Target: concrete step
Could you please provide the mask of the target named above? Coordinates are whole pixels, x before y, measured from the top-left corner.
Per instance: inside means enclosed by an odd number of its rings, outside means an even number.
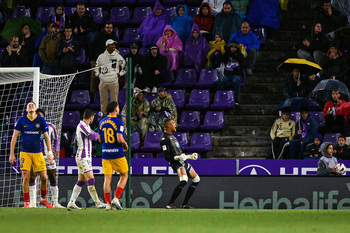
[[[249,146],[238,146],[236,147],[212,147],[212,150],[206,153],[206,158],[227,158],[234,159],[234,158],[239,159],[252,158],[250,159],[265,158],[267,153],[268,147],[266,146],[259,146],[255,147]]]
[[[302,41],[305,37],[305,34],[307,34],[303,31],[294,31],[290,30],[286,31],[279,30],[274,32],[274,40],[277,41],[291,41],[298,42]]]
[[[308,20],[305,20],[305,17],[302,17],[302,20],[296,19],[292,21],[293,20],[284,20],[280,23],[280,27],[279,30],[286,31],[304,31],[308,33],[310,33],[310,32],[312,25],[312,21]]]
[[[283,83],[249,83],[249,85],[244,86],[241,91],[247,93],[247,92],[252,93],[270,94],[273,93],[282,93],[283,87]]]
[[[284,83],[286,77],[289,73],[282,70],[278,72],[254,72],[254,74],[250,76],[248,76],[246,80],[248,86],[251,83]]]
[[[298,11],[302,13],[303,11],[308,10],[317,11],[319,8],[320,10],[320,2],[322,1],[316,0],[306,0],[308,1],[302,0],[289,0],[288,5],[288,12],[291,11]]]
[[[225,117],[225,125],[232,126],[271,126],[276,118],[276,115],[228,115],[226,116]]]
[[[213,146],[227,147],[238,146],[265,146],[269,144],[271,140],[269,136],[261,136],[251,135],[246,137],[244,136],[213,136],[212,138],[212,142]]]
[[[260,46],[259,51],[259,52],[264,51],[297,51],[297,44],[301,43],[302,42],[294,41],[278,41],[274,40],[276,41],[266,41],[266,43]]]
[[[254,67],[254,72],[274,72],[278,71],[277,67],[286,59],[283,59],[279,61],[257,61]]]
[[[232,110],[229,110],[228,115],[273,115],[278,113],[274,111],[278,106],[279,105],[271,104],[243,104],[239,103],[241,104]]]
[[[292,51],[259,51],[257,54],[257,61],[263,61],[261,62],[268,61],[283,61],[289,58],[296,57],[297,57],[297,55],[296,51],[290,50]]]
[[[269,135],[270,130],[272,125],[270,126],[233,126],[225,125],[225,127],[220,131],[220,135],[213,134],[216,136],[239,136],[244,137],[257,136],[264,136]]]
[[[277,105],[281,103],[285,98],[282,93],[283,92],[277,93],[268,93],[268,95],[264,95],[255,93],[250,93],[245,91],[243,87],[241,92],[239,100],[240,104],[265,104],[267,103]]]

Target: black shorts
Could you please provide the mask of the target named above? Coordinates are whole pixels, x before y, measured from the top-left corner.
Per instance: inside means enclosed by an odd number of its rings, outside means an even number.
[[[173,171],[177,173],[177,170],[182,167],[184,167],[188,176],[190,175],[190,173],[192,166],[186,161],[170,161],[169,163],[173,170]]]

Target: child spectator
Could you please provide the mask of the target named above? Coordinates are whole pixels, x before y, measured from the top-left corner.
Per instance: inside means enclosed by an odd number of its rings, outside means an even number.
[[[324,133],[335,133],[339,132],[344,133],[345,121],[345,116],[337,115],[336,114],[336,109],[341,106],[341,104],[345,103],[346,101],[342,99],[340,99],[340,92],[337,90],[333,90],[332,93],[332,99],[326,102],[324,106],[323,112],[323,116],[326,122],[325,124]]]
[[[171,20],[170,24],[173,29],[174,30],[178,33],[177,34],[181,40],[183,44],[185,43],[191,31],[191,28],[193,23],[193,19],[192,17],[187,15],[187,6],[185,5],[178,5],[175,12],[176,16]]]
[[[322,142],[322,136],[320,134],[316,134],[313,143],[310,143],[306,146],[305,151],[303,155],[304,155],[305,159],[320,159],[320,158],[322,155],[320,151],[320,146]]]
[[[197,24],[199,28],[201,33],[208,42],[212,39],[212,32],[215,19],[211,12],[212,10],[210,6],[207,2],[203,2],[200,7],[199,12],[194,18],[193,20],[193,24]]]
[[[222,37],[221,33],[217,33],[215,36],[215,40],[209,42],[210,48],[211,50],[208,52],[207,57],[207,61],[206,68],[216,69],[216,68],[220,67],[221,61],[222,61],[222,57],[225,52],[225,47],[226,43],[223,39],[222,41]]]
[[[350,148],[349,150],[347,143],[346,145],[346,140],[344,136],[340,136],[338,139],[338,143],[334,148],[333,155],[338,158],[344,160],[349,160],[350,158]]]

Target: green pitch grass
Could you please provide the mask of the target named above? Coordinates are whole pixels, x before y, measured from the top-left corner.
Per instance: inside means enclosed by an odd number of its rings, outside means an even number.
[[[184,210],[179,209],[175,210],[157,209],[126,209],[122,211],[115,210],[111,211],[92,209],[73,210],[61,209],[44,209],[0,208],[0,232],[7,232],[11,233],[18,232],[33,232],[37,233],[46,232],[53,232],[68,233],[72,232],[83,233],[94,232],[98,233],[107,232],[116,232],[120,233],[129,232],[149,232],[153,233],[176,232],[204,233],[205,232],[250,232],[259,233],[266,232],[270,233],[275,232],[291,232],[295,233],[308,232],[350,232],[350,211],[328,210],[231,210],[204,209]]]

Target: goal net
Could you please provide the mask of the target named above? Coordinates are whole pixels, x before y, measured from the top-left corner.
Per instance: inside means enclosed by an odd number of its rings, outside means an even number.
[[[55,125],[60,139],[63,114],[67,95],[70,86],[76,74],[56,76],[46,75],[39,73],[39,68],[0,68],[0,136],[1,140],[0,149],[0,207],[14,207],[23,206],[22,187],[22,177],[19,162],[20,136],[16,143],[15,150],[16,164],[12,166],[9,162],[10,146],[14,126],[18,118],[26,114],[26,104],[30,101],[34,101],[38,107],[43,108],[46,114],[45,117],[46,121]],[[48,199],[50,199],[50,190],[48,187]],[[39,186],[37,186],[37,192],[39,192]],[[58,160],[56,162],[58,167]]]

